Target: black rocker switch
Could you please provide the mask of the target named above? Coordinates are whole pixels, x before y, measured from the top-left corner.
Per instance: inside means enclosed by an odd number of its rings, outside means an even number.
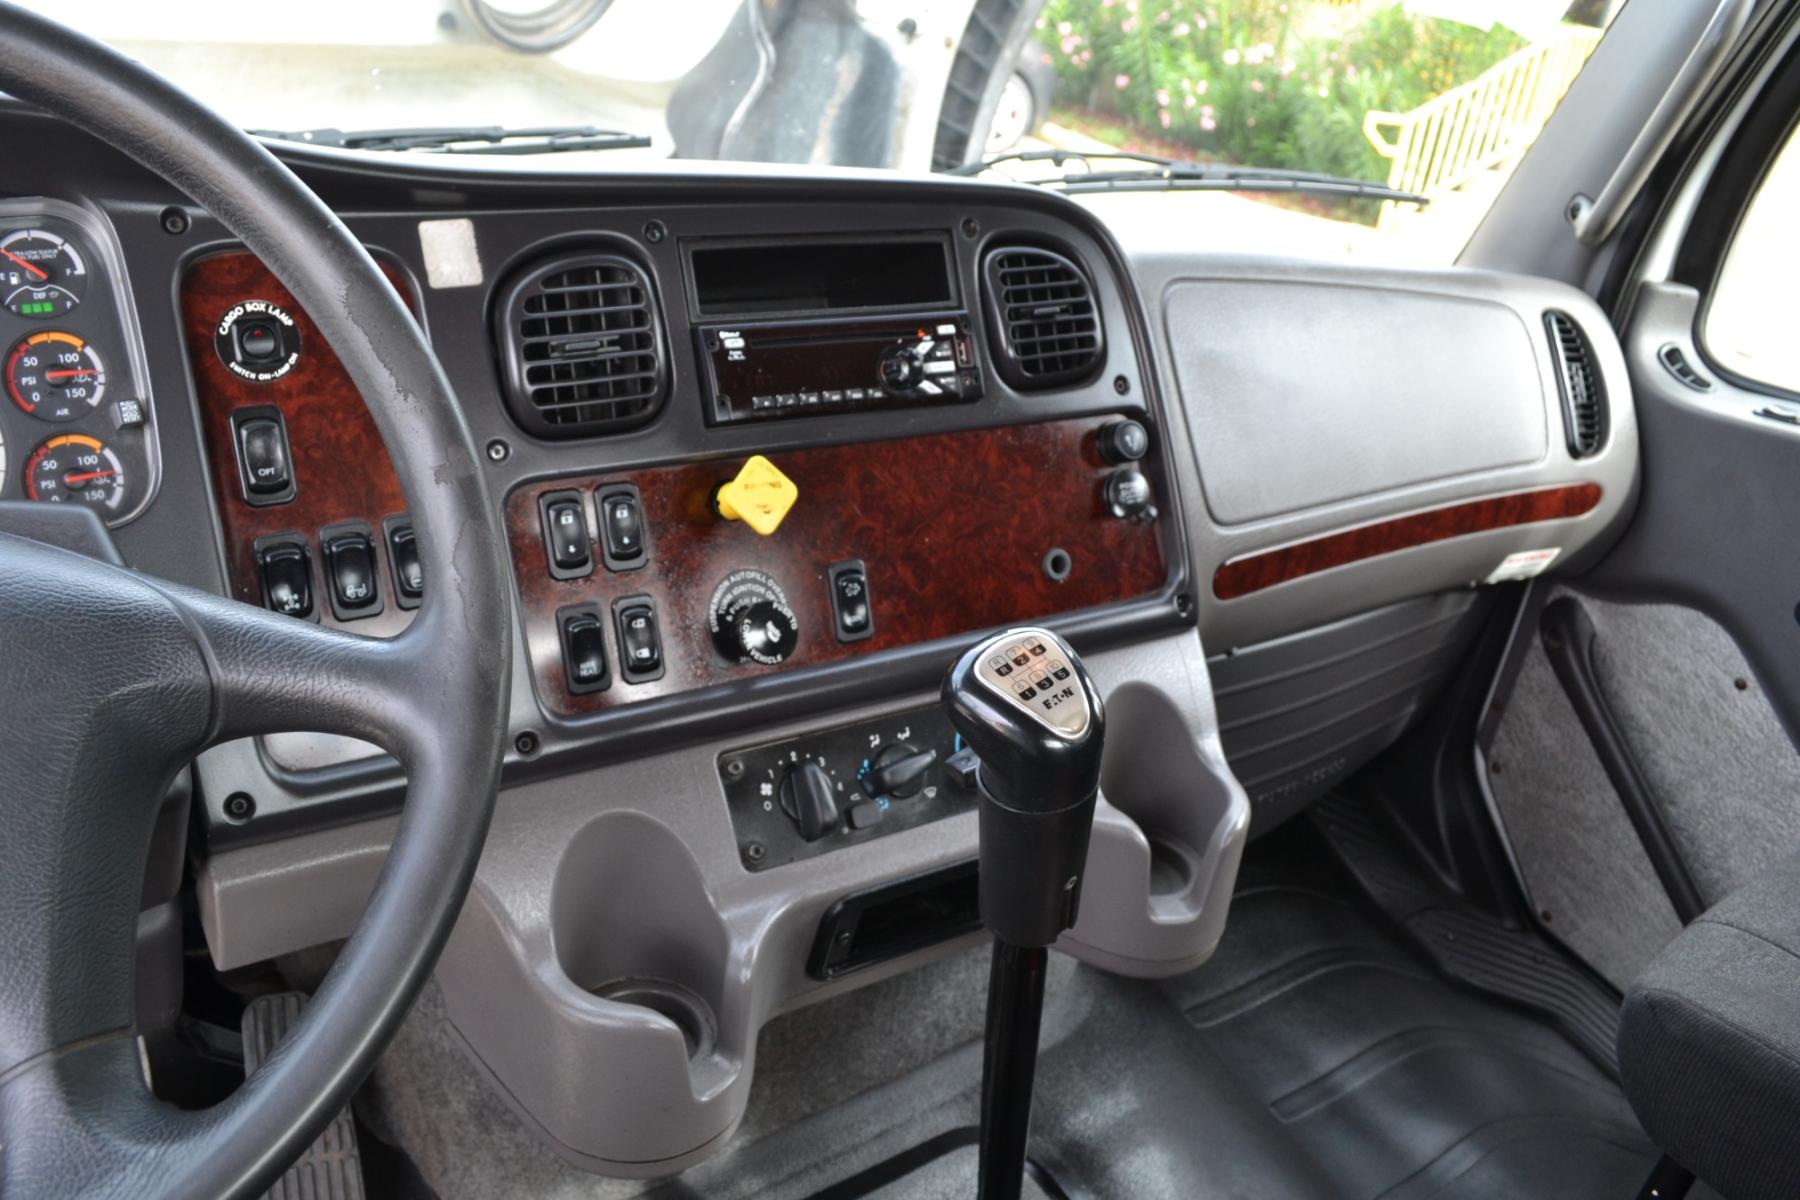
[[[388,542],[396,590],[403,606],[410,607],[422,598],[424,590],[424,575],[414,530],[410,525],[395,525],[388,532]]]
[[[873,631],[873,620],[867,572],[862,560],[851,560],[833,565],[828,572],[831,591],[831,600],[837,639],[842,642],[858,641],[869,637]]]
[[[284,543],[269,547],[261,552],[261,563],[267,607],[276,612],[300,618],[310,617],[313,605],[308,557],[305,547],[297,543]]]
[[[334,607],[346,615],[357,615],[377,604],[379,598],[375,552],[370,538],[361,532],[333,536],[324,548]]]
[[[583,572],[591,567],[591,546],[581,504],[576,498],[552,500],[544,505],[544,532],[553,567],[559,572]]]
[[[639,497],[632,491],[619,491],[601,496],[598,501],[605,556],[609,566],[636,563],[644,553],[643,521]]]
[[[623,604],[617,611],[618,632],[622,672],[630,683],[659,675],[662,665],[662,653],[655,611],[648,601]]]
[[[610,683],[605,650],[602,621],[598,612],[591,609],[579,609],[561,615],[561,629],[566,675],[571,692],[579,694],[603,690]]]
[[[239,458],[245,489],[256,496],[271,496],[290,490],[291,476],[286,438],[280,422],[271,418],[259,417],[241,422],[237,427]]]

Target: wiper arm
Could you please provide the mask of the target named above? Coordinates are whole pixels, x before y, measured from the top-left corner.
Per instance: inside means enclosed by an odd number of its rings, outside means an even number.
[[[256,137],[313,145],[379,151],[417,150],[438,153],[520,155],[589,150],[602,150],[651,147],[651,137],[592,126],[569,125],[537,127],[469,126],[455,127],[425,127],[348,131],[335,128],[322,128],[294,131],[251,130]]]
[[[1067,192],[1171,190],[1276,191],[1342,195],[1415,204],[1422,207],[1430,203],[1429,197],[1377,183],[1327,174],[1279,168],[1242,166],[1214,162],[1200,163],[1128,151],[1093,153],[1054,149],[1010,152],[952,169],[949,174],[977,175],[1000,163],[1046,161],[1059,168],[1069,162],[1080,162],[1089,168],[1042,179],[1021,179],[1016,181],[1058,187]],[[1137,162],[1149,165],[1125,170],[1093,170],[1094,160]]]

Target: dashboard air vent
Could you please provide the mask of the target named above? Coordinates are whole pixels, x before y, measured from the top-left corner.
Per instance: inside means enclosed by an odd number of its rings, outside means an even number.
[[[544,437],[561,438],[602,435],[644,424],[661,408],[666,392],[666,361],[654,297],[647,275],[633,262],[615,255],[591,254],[538,265],[513,282],[496,308],[508,403],[514,417],[524,429]]]
[[[1571,317],[1559,311],[1548,311],[1545,316],[1563,407],[1569,451],[1576,458],[1591,456],[1604,444],[1607,432],[1607,414],[1604,391],[1592,348],[1584,333]]]
[[[997,366],[1008,383],[1019,390],[1034,390],[1082,382],[1096,374],[1103,360],[1103,332],[1092,288],[1082,269],[1067,256],[1033,246],[992,249],[985,258],[983,272],[987,313],[997,349]]]

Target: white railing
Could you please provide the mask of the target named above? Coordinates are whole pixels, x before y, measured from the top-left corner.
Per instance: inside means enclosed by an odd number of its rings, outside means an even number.
[[[1566,24],[1554,39],[1525,47],[1467,83],[1442,94],[1405,113],[1370,111],[1364,115],[1363,133],[1379,153],[1392,161],[1388,185],[1436,199],[1469,183],[1486,171],[1516,158],[1534,141],[1599,41],[1602,30]],[[1381,224],[1387,224],[1402,206],[1390,201],[1382,206]]]

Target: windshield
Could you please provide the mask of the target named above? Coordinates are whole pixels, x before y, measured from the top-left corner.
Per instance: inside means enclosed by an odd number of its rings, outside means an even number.
[[[247,128],[278,136],[400,153],[512,153],[511,166],[550,157],[557,168],[631,169],[679,158],[853,166],[917,173],[963,169],[996,158],[984,174],[1067,187],[1116,226],[1142,231],[1178,222],[1187,243],[1428,263],[1452,261],[1596,45],[1617,3],[1609,0],[1256,0],[532,0],[316,0],[248,6],[223,0],[27,0],[32,6],[106,40],[172,78]],[[1215,191],[1079,189],[1065,176],[1145,166],[1100,158],[1111,150],[1251,168],[1297,171],[1375,183],[1424,201],[1370,198],[1301,182],[1214,181]],[[343,142],[341,133],[422,129],[431,136]]]

